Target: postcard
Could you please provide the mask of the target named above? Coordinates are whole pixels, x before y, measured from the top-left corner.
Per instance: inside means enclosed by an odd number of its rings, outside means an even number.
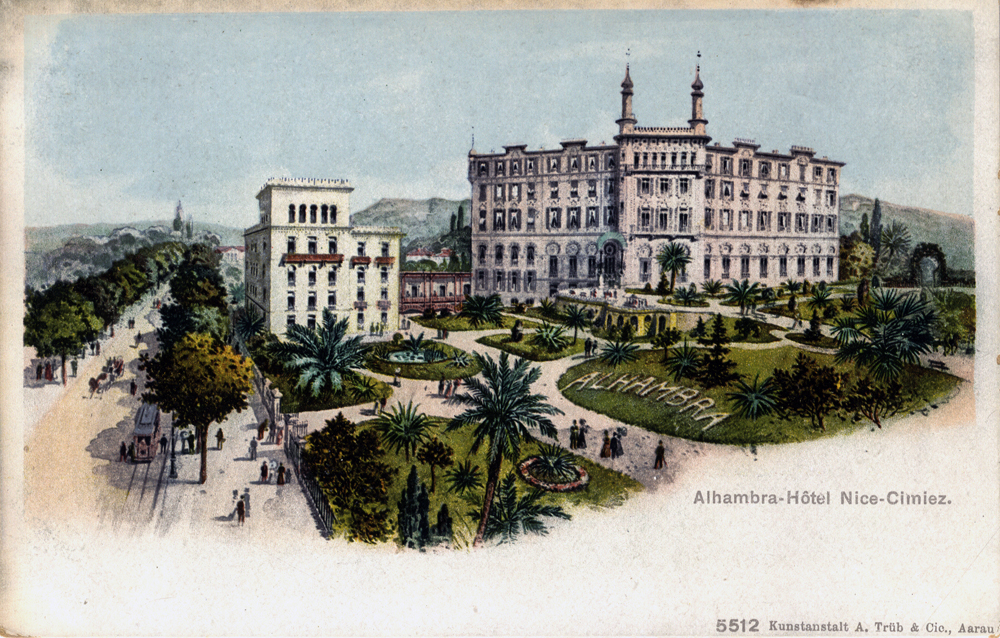
[[[294,5],[243,8],[194,3],[5,8],[3,211],[3,586],[0,627],[11,635],[1000,635],[997,412],[998,8],[986,1],[952,3],[526,7]]]

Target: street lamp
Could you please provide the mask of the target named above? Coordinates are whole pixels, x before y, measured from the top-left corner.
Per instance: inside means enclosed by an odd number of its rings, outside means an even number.
[[[176,435],[174,422],[172,418],[171,427],[171,463],[169,475],[169,478],[175,479],[178,478],[176,467]]]

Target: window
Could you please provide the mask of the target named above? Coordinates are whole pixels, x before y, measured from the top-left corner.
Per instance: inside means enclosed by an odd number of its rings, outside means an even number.
[[[778,173],[779,179],[789,179],[789,165],[786,163],[780,163],[778,166]]]
[[[336,307],[336,292],[328,292],[327,297],[327,307],[332,309]]]
[[[521,188],[520,184],[512,184],[510,188],[511,188],[511,200],[519,201],[521,197]]]
[[[526,195],[528,200],[536,200],[536,192],[535,183],[529,181],[526,188]]]
[[[679,194],[683,195],[689,193],[690,181],[688,178],[681,178],[678,183],[679,189]]]
[[[730,272],[731,258],[728,256],[723,256],[721,259],[721,267],[722,271],[721,275],[722,279],[730,279]]]
[[[833,208],[836,204],[836,192],[832,190],[828,190],[826,193],[826,205]]]
[[[387,312],[382,311],[380,315],[380,321],[382,325],[387,325],[388,323],[388,312]]]
[[[658,209],[657,228],[660,230],[667,230],[669,222],[669,209],[665,208]]]
[[[650,226],[650,208],[641,208],[639,216],[639,227],[644,230],[648,230]]]
[[[733,199],[733,181],[721,181],[721,198],[731,200]]]
[[[726,157],[722,157],[720,165],[720,173],[724,175],[732,175],[732,158]]]
[[[479,199],[484,202],[487,198],[487,185],[481,183],[479,193]]]
[[[768,278],[768,257],[763,256],[759,258],[759,276],[762,278]]]
[[[817,207],[822,203],[823,199],[823,191],[820,189],[814,189],[814,203]]]
[[[666,178],[659,178],[659,190],[661,195],[665,195],[669,194],[670,190],[670,179]]]
[[[485,278],[486,272],[483,270],[479,270],[477,273],[477,290],[485,290],[486,286],[485,282]]]
[[[599,226],[598,211],[598,206],[587,207],[586,228],[595,228]]]
[[[366,270],[363,268],[358,268],[357,273],[357,284],[364,284],[365,282]]]
[[[812,259],[813,263],[813,276],[817,278],[821,276],[821,268],[820,257],[815,257]]]
[[[360,256],[365,256],[365,242],[358,242],[357,245],[357,255]]]
[[[679,225],[678,232],[683,233],[690,232],[689,210],[685,208],[681,208],[679,212]]]
[[[317,254],[317,237],[309,237],[307,243],[307,250],[308,254]]]
[[[306,205],[302,204],[299,208],[299,214],[298,223],[306,223]]]
[[[743,279],[749,278],[750,274],[750,258],[746,256],[740,258],[740,269],[741,275],[739,276]]]
[[[294,223],[295,221],[295,206],[296,205],[293,204],[289,205],[288,222],[290,223]]]
[[[527,159],[526,162],[526,171],[530,173],[534,173],[535,171],[535,160],[533,159]]]
[[[790,214],[786,212],[778,213],[778,226],[777,230],[780,232],[786,232],[789,230],[790,222]]]
[[[317,280],[316,274],[317,274],[315,270],[310,270],[307,274],[308,286],[316,286],[316,278]]]
[[[733,217],[731,209],[722,209],[720,212],[720,230],[733,230]]]
[[[616,217],[614,207],[610,206],[605,206],[605,225],[610,226],[616,226]]]
[[[703,277],[706,281],[711,278],[711,257],[705,255],[703,263]]]
[[[548,168],[549,172],[559,172],[560,166],[560,162],[559,158],[549,158]]]
[[[510,261],[512,266],[518,266],[519,258],[519,245],[512,245],[510,249]]]
[[[787,257],[781,256],[778,261],[779,263],[779,277],[783,278],[787,276]]]
[[[770,162],[760,162],[759,167],[758,174],[760,179],[769,179],[771,166]]]
[[[640,270],[640,282],[648,282],[650,278],[650,260],[644,258],[639,260]]]
[[[826,232],[834,232],[835,228],[836,220],[836,216],[827,216],[826,221]]]
[[[748,210],[741,210],[739,213],[738,230],[745,231],[752,230],[751,212]]]
[[[526,230],[530,232],[534,232],[536,227],[535,223],[536,219],[536,211],[533,209],[529,209],[527,213],[526,224]]]
[[[330,269],[328,272],[328,287],[335,287],[337,282],[337,269]]]
[[[556,229],[561,228],[561,209],[557,208],[548,208],[547,223],[547,228],[552,229]]]
[[[382,267],[380,271],[380,279],[381,283],[389,283],[389,271],[387,267]]]
[[[593,198],[597,197],[597,184],[596,180],[588,180],[588,197]],[[590,160],[593,162],[593,159]]]
[[[328,254],[337,254],[337,239],[333,237],[328,237]]]
[[[512,209],[509,211],[510,227],[511,230],[521,230],[520,211],[517,209]]]
[[[608,171],[615,167],[615,160],[613,154],[609,154],[606,157],[605,167]]]
[[[504,282],[505,276],[503,271],[499,271],[495,271],[494,278],[495,279],[494,288],[495,291],[504,291]]]
[[[289,292],[287,296],[287,310],[292,311],[295,309],[295,292]]]
[[[648,166],[648,153],[643,153],[642,156],[642,166],[644,167]]]
[[[293,236],[288,236],[287,241],[287,254],[296,254],[296,238]]]
[[[704,215],[704,226],[706,230],[710,230],[713,228],[714,214],[714,210],[706,207]]]
[[[814,215],[812,218],[811,232],[816,233],[820,232],[822,223],[822,216]]]
[[[380,299],[383,300],[388,300],[388,289],[383,287],[380,291]],[[443,294],[443,292],[441,296],[445,296]]]
[[[328,210],[328,206],[324,204],[321,208],[321,223],[326,224],[328,223],[328,217],[329,219]]]
[[[296,324],[296,322],[295,315],[289,314],[288,316],[287,314],[286,324],[287,326],[291,326]]]
[[[778,200],[781,201],[787,200],[788,186],[786,185],[781,185],[780,190],[778,196]]]
[[[292,287],[296,285],[296,272],[294,268],[289,268],[287,274],[287,278],[288,286]]]
[[[806,166],[800,164],[799,167],[799,181],[805,181],[806,179]]]
[[[357,322],[357,327],[359,330],[363,330],[365,326],[364,311],[359,311],[356,318]]]
[[[486,245],[480,245],[478,248],[478,261],[479,265],[485,265],[486,261],[487,249]]]
[[[588,278],[593,278],[597,277],[596,271],[597,269],[597,261],[596,256],[589,256],[587,263],[588,275],[587,273]]]
[[[309,292],[307,299],[307,310],[312,311],[316,310],[316,292]]]
[[[751,177],[751,161],[748,159],[741,159],[739,164],[740,168],[740,177]]]
[[[511,175],[520,175],[520,165],[519,161],[515,160],[511,162]]]
[[[613,179],[606,179],[606,191],[608,195],[614,194],[615,190],[615,184]]]
[[[795,232],[802,233],[806,232],[807,216],[804,214],[795,214]]]
[[[805,257],[799,256],[797,259],[797,276],[804,277],[805,275]]]
[[[750,194],[750,182],[743,182],[740,194],[741,198],[749,198]]]
[[[534,266],[535,262],[535,250],[534,246],[530,245],[526,247],[526,266]]]
[[[570,182],[570,198],[578,198],[578,181],[574,180]]]
[[[570,171],[579,171],[579,157],[572,157],[570,161],[569,167]]]
[[[836,184],[836,169],[832,168],[827,168],[827,183],[832,184]]]
[[[577,256],[570,256],[568,259],[568,277],[572,279],[577,277]]]
[[[365,300],[365,291],[363,287],[359,287],[357,290],[356,300],[360,302],[364,302]]]
[[[549,186],[550,188],[550,199],[558,199],[559,195],[558,190],[558,182],[550,182]]]
[[[634,169],[638,169],[639,167],[640,157],[639,153],[634,153],[633,161],[633,165]]]
[[[671,154],[671,166],[676,166],[677,162],[678,155],[676,152],[672,153]]]
[[[497,161],[495,164],[495,174],[498,176],[503,176],[505,173],[505,165],[503,161]]]
[[[758,211],[758,216],[757,231],[770,231],[770,211]]]
[[[497,245],[495,248],[495,265],[503,265],[503,256],[504,250],[503,245]]]
[[[387,242],[381,242],[381,257],[390,257],[390,244]]]
[[[525,292],[536,290],[536,272],[532,270],[525,273]]]
[[[760,191],[758,197],[760,199],[768,199],[768,194],[767,183],[761,183],[760,186]]]
[[[578,207],[567,208],[568,217],[567,218],[567,229],[580,229],[580,208]]]
[[[834,275],[834,257],[826,257],[826,275],[832,278]]]
[[[822,181],[823,170],[821,166],[815,166],[813,172],[814,181]]]
[[[650,178],[639,178],[638,181],[639,190],[640,194],[647,195],[650,193]]]
[[[505,211],[502,209],[495,209],[494,214],[493,231],[501,231],[505,229],[505,224],[504,220],[505,216]]]
[[[558,256],[549,256],[549,278],[558,278]]]
[[[707,179],[705,182],[705,190],[704,194],[706,199],[713,199],[715,195],[715,180],[711,179]]]
[[[336,224],[337,220],[337,209],[336,205],[329,205],[329,224]]]
[[[688,162],[688,153],[686,152],[682,152],[681,155],[681,164],[682,166],[686,166]]]
[[[313,224],[317,223],[317,205],[310,205],[310,212],[309,221]]]
[[[504,201],[504,186],[500,184],[496,184],[494,188],[494,199],[497,201]]]
[[[478,176],[488,176],[488,166],[486,162],[479,162],[478,169]]]
[[[509,272],[510,284],[510,292],[520,292],[520,281],[519,272],[515,271]]]
[[[487,215],[485,209],[480,209],[479,214],[479,231],[487,231]]]

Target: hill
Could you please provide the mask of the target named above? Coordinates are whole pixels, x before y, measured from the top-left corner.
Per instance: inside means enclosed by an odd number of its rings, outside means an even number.
[[[155,226],[171,228],[173,219],[139,221],[127,224],[118,223],[72,224],[25,228],[25,252],[30,253],[44,253],[61,247],[72,237],[101,237],[111,235],[116,229],[127,227],[143,231]],[[195,231],[205,231],[219,235],[221,245],[243,245],[243,229],[216,224],[194,222]]]
[[[938,244],[945,255],[949,270],[974,270],[974,220],[967,216],[896,204],[880,199],[883,227],[896,220],[908,227],[912,239],[911,248],[922,242]],[[866,213],[870,219],[875,199],[855,194],[841,196],[840,217],[840,229],[842,235],[848,235],[859,229],[862,217]]]
[[[457,201],[438,198],[423,200],[395,199],[383,198],[367,208],[352,215],[352,225],[393,226],[400,227],[407,234],[402,243],[402,252],[424,247],[430,248],[451,232],[451,215],[457,213],[460,204],[465,209],[465,224],[469,223],[470,200]],[[460,248],[457,244],[451,248],[469,252],[469,247]]]

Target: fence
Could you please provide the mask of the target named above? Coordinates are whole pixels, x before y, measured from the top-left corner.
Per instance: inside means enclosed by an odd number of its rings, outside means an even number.
[[[302,452],[305,444],[305,440],[291,432],[285,440],[285,450],[287,458],[293,467],[313,510],[324,529],[324,533],[328,536],[332,534],[333,527],[336,517],[329,505],[328,500],[317,483],[310,475],[307,464],[302,463]]]

